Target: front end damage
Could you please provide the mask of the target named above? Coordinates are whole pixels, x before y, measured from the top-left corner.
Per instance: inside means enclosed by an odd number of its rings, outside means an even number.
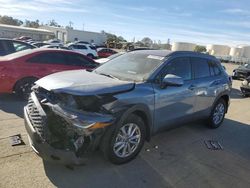
[[[116,119],[114,115],[103,106],[109,105],[116,101],[116,98],[111,95],[87,96],[75,96],[64,93],[55,93],[52,91],[48,91],[40,87],[36,87],[30,96],[27,106],[25,106],[24,111],[25,126],[28,133],[31,146],[36,153],[44,159],[56,161],[66,164],[80,164],[84,162],[89,153],[97,148],[107,127],[113,125]]]

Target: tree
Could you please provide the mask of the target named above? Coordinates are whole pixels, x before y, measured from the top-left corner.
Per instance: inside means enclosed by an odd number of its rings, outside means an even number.
[[[59,25],[53,18],[51,21],[50,19],[47,25],[49,26],[60,27],[62,26],[60,25]]]
[[[108,43],[113,42],[117,43],[122,42],[128,42],[121,36],[119,36],[119,37],[114,34],[105,32],[106,31],[102,30],[101,33],[106,35],[107,39],[107,41]]]
[[[149,37],[145,37],[140,41],[147,47],[151,47],[153,43],[153,42]]]
[[[11,25],[18,26],[22,25],[24,23],[22,21],[18,19],[14,19],[13,17],[7,16],[0,16],[0,23],[3,24]]]
[[[204,46],[197,45],[194,50],[196,52],[201,52],[199,53],[203,52],[206,52],[206,47]]]
[[[24,25],[25,27],[38,28],[40,26],[39,21],[40,20],[33,21],[25,20],[25,24]]]
[[[122,36],[120,36],[116,38],[119,40],[117,41],[122,42],[127,42]]]

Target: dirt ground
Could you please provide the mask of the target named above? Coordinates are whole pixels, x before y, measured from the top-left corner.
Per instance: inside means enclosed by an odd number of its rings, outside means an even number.
[[[55,187],[66,188],[73,187],[96,188],[100,187],[104,188],[127,187],[145,188],[150,187],[200,187],[227,187],[250,187],[250,98],[242,98],[239,91],[240,81],[234,81],[230,109],[222,126],[216,130],[212,130],[206,127],[203,121],[181,126],[170,131],[164,132],[153,137],[150,143],[146,143],[142,151],[138,157],[130,163],[118,166],[111,164],[103,159],[101,152],[97,151],[84,165],[76,167],[72,169],[64,166],[50,163],[44,161],[40,158],[30,149],[23,121],[23,107],[26,103],[21,101],[12,95],[0,95],[0,187],[5,188],[20,187],[24,188],[37,187]],[[10,136],[16,134],[21,134],[26,145],[11,147],[9,135]],[[224,150],[208,150],[204,143],[205,140],[216,140],[220,142]],[[230,75],[235,65],[225,64]]]

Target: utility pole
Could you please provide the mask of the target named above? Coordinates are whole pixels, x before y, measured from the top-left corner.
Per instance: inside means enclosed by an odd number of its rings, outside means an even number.
[[[70,28],[72,28],[73,24],[72,20],[71,22],[70,20],[69,23]]]

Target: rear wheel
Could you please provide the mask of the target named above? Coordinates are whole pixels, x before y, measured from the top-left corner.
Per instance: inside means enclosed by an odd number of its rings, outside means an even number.
[[[219,99],[216,103],[213,108],[210,116],[209,119],[208,123],[211,128],[218,128],[222,123],[224,119],[226,111],[227,106],[226,103],[224,99]]]
[[[122,164],[128,162],[136,157],[140,151],[143,146],[145,139],[145,126],[143,121],[139,116],[132,114],[128,117],[128,118],[114,129],[112,129],[108,130],[104,137],[102,149],[104,153],[105,158],[115,164]]]
[[[16,94],[20,97],[24,99],[28,99],[30,92],[31,94],[31,89],[34,84],[34,82],[38,79],[34,78],[26,78],[24,79],[23,79],[17,82],[14,90]]]
[[[94,55],[92,54],[87,54],[87,58],[88,57],[92,59],[94,59]]]

